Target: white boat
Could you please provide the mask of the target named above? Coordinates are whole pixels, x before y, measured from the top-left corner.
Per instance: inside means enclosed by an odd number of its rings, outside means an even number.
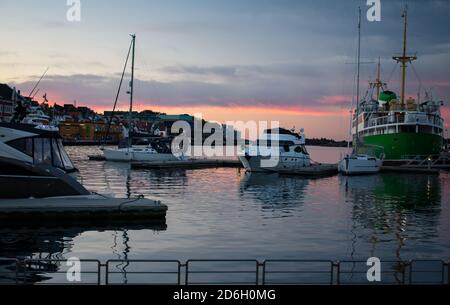
[[[103,153],[107,161],[113,161],[126,162],[133,161],[149,162],[154,161],[176,161],[180,159],[170,153],[161,153],[156,150],[150,146],[142,148],[137,147],[115,148],[103,148]]]
[[[346,156],[339,162],[338,169],[340,173],[347,175],[365,174],[369,174],[378,173],[381,169],[383,163],[382,159],[381,159],[374,154],[369,154],[367,153],[363,154],[359,151],[361,148],[361,144],[358,135],[358,124],[356,124],[356,136],[354,139],[353,143],[354,148],[351,154]],[[358,45],[357,66],[356,89],[356,117],[358,117],[360,112],[360,92],[359,94],[360,86],[360,64],[361,30],[361,9],[359,9],[358,36]]]
[[[380,159],[369,155],[361,154],[352,154],[344,157],[339,164],[338,168],[339,172],[346,175],[363,174],[370,174],[377,173],[380,171],[383,161]]]
[[[49,125],[50,120],[50,116],[45,115],[41,108],[38,106],[32,106],[31,108],[30,106],[30,111],[27,115],[22,121],[21,123],[25,124],[38,125]]]
[[[266,130],[260,139],[245,149],[241,156],[239,158],[246,170],[252,172],[272,172],[283,169],[290,169],[292,170],[309,166],[311,165],[310,157],[305,146],[305,137],[303,132],[300,134],[281,128]]]
[[[129,130],[132,130],[132,115],[133,103],[134,81],[134,68],[135,48],[136,36],[132,34],[132,40],[131,45],[132,55],[131,78],[129,95],[130,93],[130,110],[128,124],[128,130],[124,129],[124,141],[125,145],[120,146],[116,148],[102,148],[104,156],[107,161],[118,161],[122,162],[139,161],[147,162],[156,161],[175,161],[180,159],[171,153],[170,149],[165,149],[165,152],[161,151],[156,147],[150,145],[147,147],[132,147],[132,140],[129,134]]]

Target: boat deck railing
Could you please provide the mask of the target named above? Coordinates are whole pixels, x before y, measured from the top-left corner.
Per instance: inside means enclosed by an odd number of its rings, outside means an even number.
[[[366,121],[363,128],[372,128],[381,126],[396,125],[400,124],[411,125],[417,125],[415,124],[423,125],[427,125],[440,128],[442,129],[444,120],[438,115],[433,114],[413,113],[395,113],[395,114],[379,117],[371,118]]]
[[[79,260],[79,272],[75,274],[74,261],[63,259],[0,259],[0,284],[9,284],[28,285],[32,284],[51,285],[65,285],[69,284],[84,285],[123,285],[130,284],[153,285],[307,285],[359,285],[363,284],[400,285],[421,285],[425,284],[450,285],[450,260],[427,260],[381,261],[380,276],[381,282],[368,282],[367,275],[369,268],[366,260],[343,260],[339,261],[325,260],[274,260],[270,259],[262,261],[254,260],[188,260],[184,262],[177,260],[109,260],[104,263],[98,260]]]

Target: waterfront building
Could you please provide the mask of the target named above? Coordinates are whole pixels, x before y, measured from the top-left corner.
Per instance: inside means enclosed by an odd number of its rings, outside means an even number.
[[[70,122],[66,121],[59,124],[59,130],[61,136],[65,142],[100,142],[105,141],[114,143],[119,142],[122,138],[122,125],[111,124],[110,128],[108,133],[108,124],[104,122]]]

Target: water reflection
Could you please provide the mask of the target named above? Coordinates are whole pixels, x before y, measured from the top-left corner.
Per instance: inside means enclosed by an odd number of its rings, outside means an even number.
[[[396,259],[403,259],[402,255],[407,244],[414,244],[414,251],[425,251],[419,247],[418,242],[430,240],[438,236],[438,228],[441,209],[441,181],[437,175],[426,175],[422,174],[416,175],[392,174],[386,174],[352,177],[340,177],[341,188],[348,202],[352,203],[351,211],[353,223],[351,230],[353,235],[352,244],[351,259],[355,255],[358,242],[364,237],[371,247],[369,251],[372,256],[382,250],[389,253],[386,249],[388,245],[393,248],[393,252]]]
[[[26,282],[31,283],[36,283],[48,280],[52,278],[52,274],[58,271],[63,263],[56,260],[63,260],[72,250],[75,238],[85,232],[92,231],[102,232],[103,231],[114,231],[114,239],[111,248],[113,253],[120,259],[127,259],[130,249],[129,244],[128,231],[146,230],[161,231],[166,230],[167,226],[164,221],[135,221],[126,223],[114,222],[102,223],[97,221],[95,224],[85,223],[70,223],[66,222],[46,224],[38,223],[30,223],[25,226],[16,224],[8,224],[2,223],[0,227],[0,259],[4,259],[4,261],[0,260],[0,283],[10,283],[14,281],[16,276],[15,263],[5,259],[11,258],[16,258],[21,260],[30,259],[34,259],[50,260],[37,263],[33,263],[28,270],[27,275]],[[26,279],[20,278],[21,282]]]
[[[117,197],[123,196],[130,197],[141,195],[151,199],[155,199],[155,195],[158,196],[166,194],[173,195],[179,190],[181,190],[188,184],[186,170],[181,169],[167,170],[131,170],[130,165],[126,163],[110,162],[80,162],[78,166],[83,177],[83,185],[88,189],[100,193],[104,193],[113,195]],[[172,192],[168,193],[169,188]]]
[[[243,174],[240,182],[239,195],[242,200],[252,197],[263,204],[263,208],[269,211],[282,210],[286,213],[282,217],[289,217],[293,208],[298,209],[304,204],[304,192],[309,183],[309,180],[302,177],[289,176],[281,176],[277,174],[259,173],[247,173]]]

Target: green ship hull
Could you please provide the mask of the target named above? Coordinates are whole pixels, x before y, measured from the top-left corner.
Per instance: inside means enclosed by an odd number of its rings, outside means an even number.
[[[398,133],[394,134],[373,135],[364,137],[364,143],[367,144],[380,146],[384,148],[385,160],[400,160],[409,159],[408,156],[418,156],[416,155],[426,156],[439,154],[442,150],[443,144],[443,139],[440,135],[421,133]]]

